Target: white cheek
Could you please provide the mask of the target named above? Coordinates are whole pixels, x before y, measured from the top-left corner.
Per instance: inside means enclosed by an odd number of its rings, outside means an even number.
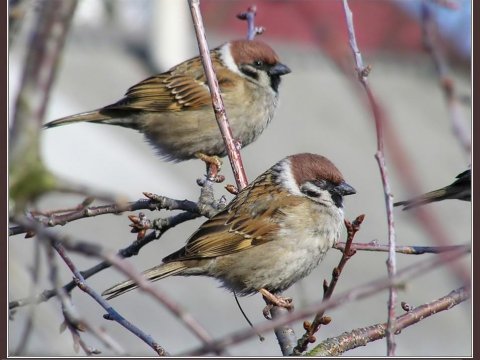
[[[291,170],[290,160],[289,159],[285,159],[278,165],[281,167],[281,171],[279,172],[280,176],[280,180],[283,186],[287,189],[288,189],[291,194],[299,196],[303,196],[303,195],[300,191],[296,181]]]
[[[220,49],[220,55],[223,62],[226,67],[233,72],[238,74],[242,76],[244,76],[244,74],[240,72],[231,54],[230,47],[230,43],[225,43]]]

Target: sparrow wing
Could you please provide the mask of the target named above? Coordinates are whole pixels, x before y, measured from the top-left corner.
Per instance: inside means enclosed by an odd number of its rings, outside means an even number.
[[[280,194],[280,190],[272,191],[271,182],[264,176],[244,190],[230,203],[226,209],[201,225],[199,229],[188,239],[186,246],[163,259],[164,262],[215,257],[246,250],[253,247],[275,239],[271,234],[278,231],[284,213],[282,209],[295,205],[299,199],[294,196],[287,196]]]
[[[195,110],[207,106],[211,106],[211,98],[204,71],[201,61],[198,57],[184,62],[178,65],[167,72],[150,77],[129,88],[124,98],[115,103],[104,108],[104,110],[137,110],[155,112],[176,111]],[[228,91],[234,87],[234,78],[240,76],[228,70],[222,66],[217,52],[212,52],[212,62],[216,71],[221,91]]]

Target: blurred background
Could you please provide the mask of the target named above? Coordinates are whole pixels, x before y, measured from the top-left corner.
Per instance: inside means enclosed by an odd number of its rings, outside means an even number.
[[[257,7],[256,25],[267,28],[261,39],[270,44],[293,72],[284,77],[280,90],[280,105],[273,121],[258,140],[241,151],[250,181],[286,155],[308,151],[328,156],[358,193],[346,199],[345,210],[348,220],[365,213],[366,218],[354,241],[387,243],[387,225],[383,191],[376,159],[376,135],[371,111],[356,80],[341,1],[273,0],[241,1],[202,0],[201,7],[210,48],[229,40],[246,37],[246,24],[235,17],[254,3]],[[357,38],[365,63],[372,66],[369,82],[388,119],[396,142],[386,139],[386,158],[395,202],[413,195],[402,180],[407,168],[399,167],[392,154],[402,152],[423,193],[450,184],[470,163],[470,156],[454,134],[449,109],[431,56],[422,47],[421,13],[422,1],[350,0]],[[107,105],[119,100],[130,86],[199,53],[187,1],[161,0],[81,0],[75,13],[51,96],[45,121]],[[59,176],[136,200],[146,191],[180,199],[196,200],[200,192],[195,180],[204,174],[204,163],[195,160],[173,165],[160,160],[138,132],[117,127],[88,124],[78,124],[45,131],[42,135],[42,154],[47,165]],[[471,1],[426,1],[438,30],[436,41],[448,64],[458,100],[460,126],[471,136]],[[396,338],[398,356],[471,356],[471,301],[467,301],[454,308],[431,317],[403,331]],[[236,306],[233,296],[210,278],[169,278],[155,284],[191,313],[216,338],[248,326]],[[135,290],[110,302],[126,318],[149,334],[174,355],[198,346],[200,342],[168,312],[147,295]],[[57,299],[36,306],[35,325],[24,356],[75,356],[70,333],[58,331],[63,319]],[[387,321],[387,291],[327,312],[334,320],[316,335],[319,341],[346,331]],[[79,220],[55,230],[117,250],[130,244],[137,237],[129,231],[127,214]],[[32,293],[31,271],[34,255],[34,239],[23,239],[22,235],[9,238],[9,301],[28,296]],[[397,298],[415,307],[441,297],[462,285],[446,266],[410,280]],[[428,210],[437,220],[438,228],[454,245],[471,243],[471,203],[450,200],[428,206]],[[117,324],[102,319],[104,312],[93,300],[76,288],[71,295],[79,313],[94,325],[102,327],[132,355],[145,356],[155,355],[144,343]],[[338,294],[386,274],[386,253],[358,252],[348,263],[334,293]],[[9,75],[10,113],[12,115],[36,1],[28,3],[22,21],[10,30]],[[180,246],[204,219],[197,219],[174,228],[130,260],[139,271],[149,268]],[[311,275],[284,293],[294,298],[297,310],[322,298],[322,279],[329,278],[342,253],[334,249]],[[394,209],[398,245],[437,245],[413,213]],[[275,335],[267,332],[264,343],[255,338],[227,349],[230,355],[281,355]],[[78,205],[82,197],[59,194],[44,197],[36,206],[43,211]],[[9,350],[16,348],[30,311],[20,307],[9,323]],[[259,294],[239,300],[254,324],[263,321],[264,302]],[[87,280],[99,293],[124,277],[110,268]],[[387,344],[383,339],[348,352],[346,356],[385,356]],[[397,255],[398,269],[434,255]],[[45,265],[39,269],[41,279],[35,293],[51,287]],[[97,260],[71,254],[80,270],[96,264]],[[115,355],[86,332],[84,340],[107,355]],[[235,183],[226,158],[223,169],[227,184]],[[71,281],[71,273],[60,263],[62,280]],[[164,211],[145,213],[151,219],[170,215]],[[232,198],[219,183],[215,195]],[[304,332],[300,321],[292,326],[300,337]],[[470,270],[471,258],[462,261]],[[397,314],[404,313],[399,304]]]

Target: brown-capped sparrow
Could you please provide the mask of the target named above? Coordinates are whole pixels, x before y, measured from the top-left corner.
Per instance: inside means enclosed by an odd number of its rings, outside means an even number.
[[[342,175],[332,162],[320,155],[304,153],[287,157],[280,161],[261,175],[237,194],[225,209],[202,224],[199,228],[188,240],[185,246],[163,259],[163,263],[143,272],[146,278],[153,281],[174,275],[188,276],[193,275],[209,276],[220,280],[225,287],[242,296],[258,292],[277,305],[288,307],[289,302],[274,295],[286,289],[299,280],[306,276],[314,269],[337,240],[344,222],[343,196],[355,193],[355,189],[344,181]],[[133,281],[129,280],[118,284],[103,292],[110,299],[138,287]]]
[[[151,77],[129,88],[124,98],[113,104],[99,109],[65,117],[46,124],[47,128],[79,122],[86,122],[116,125],[134,129],[142,133],[164,159],[177,162],[194,158],[199,154],[222,157],[226,155],[224,143],[213,112],[210,93],[200,57],[195,57],[182,63],[163,73]],[[243,146],[250,144],[259,136],[271,120],[278,101],[278,89],[282,75],[289,73],[290,69],[279,61],[278,56],[270,46],[260,40],[236,40],[221,45],[210,52],[234,138]]]
[[[394,206],[404,206],[403,210],[408,210],[415,207],[429,203],[450,199],[456,199],[466,201],[471,201],[471,169],[469,169],[456,176],[456,180],[451,184],[445,187],[432,191],[411,199],[394,203]]]

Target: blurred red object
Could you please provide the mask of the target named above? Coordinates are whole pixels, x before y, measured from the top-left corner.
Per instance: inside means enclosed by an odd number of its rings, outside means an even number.
[[[251,5],[257,5],[256,25],[266,27],[265,39],[281,39],[287,41],[301,42],[315,46],[319,46],[332,56],[343,53],[348,45],[342,1],[336,0],[323,0],[319,1],[307,0],[231,0],[227,1],[209,0],[201,1],[203,15],[210,30],[216,30],[222,32],[228,29],[239,36],[246,35],[246,24],[236,18],[236,14],[243,12]],[[421,25],[393,1],[377,0],[350,0],[349,4],[353,14],[357,40],[362,51],[368,53],[379,51],[410,52],[423,52],[421,29]],[[449,55],[454,55],[451,50]]]

